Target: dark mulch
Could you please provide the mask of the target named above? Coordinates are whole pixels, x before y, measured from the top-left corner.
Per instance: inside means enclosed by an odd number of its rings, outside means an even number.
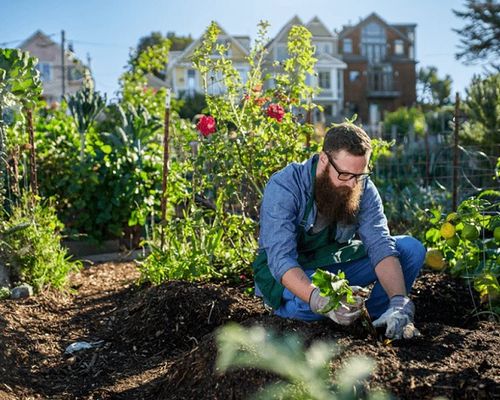
[[[316,340],[334,340],[344,349],[341,355],[332,361],[332,368],[341,367],[350,356],[363,354],[375,359],[376,365],[367,387],[371,389],[382,388],[403,399],[429,399],[439,395],[459,399],[500,399],[500,337],[497,323],[478,320],[471,312],[473,306],[469,289],[463,282],[441,274],[425,273],[419,278],[413,295],[417,308],[416,324],[423,334],[421,338],[387,344],[368,335],[360,325],[344,328],[327,321],[313,323],[285,320],[269,315],[257,300],[244,294],[241,289],[210,283],[171,282],[157,287],[138,287],[133,283],[139,276],[132,263],[109,263],[88,268],[73,278],[74,294],[48,293],[24,300],[0,302],[0,399],[243,399],[278,378],[272,374],[251,369],[217,373],[214,366],[217,353],[214,337],[217,328],[231,321],[238,322],[246,326],[260,325],[283,334],[292,332],[300,335],[307,345]],[[101,343],[98,347],[81,351],[72,356],[63,354],[69,344],[81,340]]]

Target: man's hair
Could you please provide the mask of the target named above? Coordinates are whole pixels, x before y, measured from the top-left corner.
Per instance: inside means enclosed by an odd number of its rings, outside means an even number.
[[[330,153],[344,150],[348,152],[349,154],[357,156],[362,156],[371,151],[371,142],[369,137],[363,129],[349,122],[344,122],[346,123],[337,124],[328,130],[325,136],[323,144],[323,151]]]

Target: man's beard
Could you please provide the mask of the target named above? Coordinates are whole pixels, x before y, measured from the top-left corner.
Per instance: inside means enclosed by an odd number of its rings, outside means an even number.
[[[316,178],[315,187],[315,198],[318,210],[330,223],[337,222],[345,224],[351,224],[355,222],[356,216],[359,208],[361,193],[361,184],[356,184],[354,188],[346,186],[335,186],[331,180],[327,168]]]

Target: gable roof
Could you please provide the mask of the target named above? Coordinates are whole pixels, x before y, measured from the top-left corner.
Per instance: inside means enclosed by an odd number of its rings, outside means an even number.
[[[323,22],[316,16],[308,22],[305,26],[311,33],[313,37],[321,37],[334,38],[334,35],[329,30]]]
[[[237,39],[231,35],[227,34],[227,32],[216,22],[217,26],[220,30],[219,36],[223,36],[229,38],[232,44],[239,48],[245,55],[249,55],[249,50],[242,45]],[[191,54],[201,42],[203,38],[203,34],[195,40],[177,57],[175,61],[178,60],[182,60],[186,58],[191,55]]]
[[[270,48],[274,43],[279,42],[284,35],[290,30],[293,25],[304,25],[300,18],[296,15],[290,19],[281,29],[275,37],[269,41],[265,47]]]
[[[25,47],[29,44],[37,39],[39,39],[45,42],[47,46],[52,46],[54,45],[60,47],[59,44],[52,40],[50,37],[40,30],[37,30],[30,36],[19,45],[21,49]]]
[[[322,53],[315,57],[317,57],[317,61],[315,65],[317,68],[317,66],[326,65],[333,65],[335,66],[339,69],[343,69],[347,68],[347,64],[344,61],[329,54],[323,53]]]
[[[389,24],[377,14],[373,12],[364,19],[363,19],[357,24],[353,26],[344,26],[342,30],[339,35],[339,37],[343,37],[347,36],[354,31],[361,28],[370,22],[375,21],[381,24],[404,40],[411,42],[407,35],[406,35],[398,29],[397,30],[397,25],[391,25]],[[406,24],[406,26],[413,26],[410,24]]]

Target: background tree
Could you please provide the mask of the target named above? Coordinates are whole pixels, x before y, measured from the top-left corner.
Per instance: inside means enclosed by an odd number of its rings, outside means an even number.
[[[177,51],[184,50],[193,40],[191,36],[179,36],[174,33],[176,32],[167,32],[165,37],[160,31],[153,31],[148,35],[141,37],[135,50],[131,55],[130,65],[136,65],[140,57],[148,48],[159,47],[164,45],[165,40],[170,41],[170,51]],[[160,79],[165,79],[164,74],[161,69],[155,69],[151,72]]]
[[[451,76],[447,74],[443,79],[440,79],[437,72],[437,68],[433,66],[425,67],[419,69],[417,77],[417,97],[418,103],[425,106],[438,107],[449,104],[450,103],[450,99],[452,80]]]
[[[453,10],[454,14],[460,18],[466,20],[467,24],[462,28],[453,30],[461,36],[460,50],[456,55],[457,59],[462,59],[467,64],[472,64],[479,61],[484,61],[491,65],[495,70],[500,70],[500,64],[498,61],[500,58],[500,3],[496,0],[487,0],[483,1],[471,0],[466,0],[465,5],[465,11]]]

